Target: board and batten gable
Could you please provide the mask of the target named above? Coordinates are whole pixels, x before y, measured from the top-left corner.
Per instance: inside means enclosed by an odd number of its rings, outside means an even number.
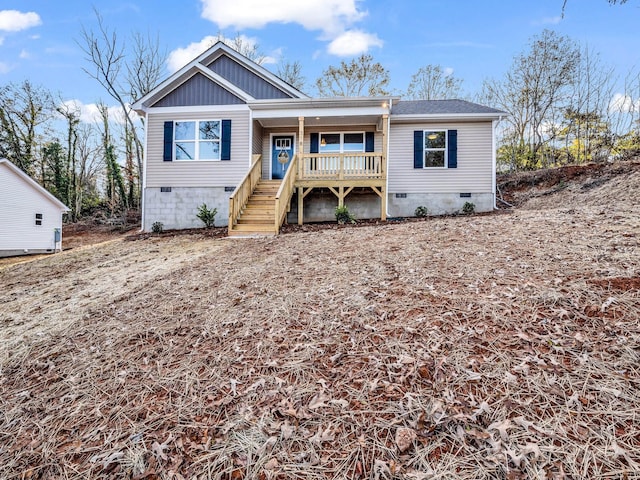
[[[248,168],[251,156],[251,145],[249,139],[250,113],[248,107],[240,106],[232,108],[215,107],[210,110],[206,109],[200,109],[196,112],[176,111],[158,113],[152,111],[148,112],[147,123],[146,188],[161,187],[215,187],[236,186],[246,173]],[[229,161],[163,161],[164,145],[164,122],[180,120],[231,120],[231,153]]]
[[[202,73],[196,73],[177,88],[173,90],[152,105],[155,107],[176,107],[189,106],[212,105],[226,105],[245,104],[243,100],[226,89],[207,78]]]
[[[0,221],[0,257],[9,254],[54,251],[56,247],[54,229],[62,229],[62,212],[69,210],[58,202],[51,200],[13,170],[18,167],[9,166],[5,160],[0,165]],[[36,225],[36,213],[41,215],[41,225]]]
[[[456,193],[460,192],[479,193],[491,193],[493,189],[493,128],[491,120],[473,122],[391,123],[389,136],[388,189],[389,193]],[[457,130],[457,168],[414,168],[414,130]]]
[[[241,64],[232,59],[224,53],[206,67],[218,74],[223,78],[250,95],[255,99],[280,99],[291,98],[291,95],[284,92],[276,86],[260,77]]]

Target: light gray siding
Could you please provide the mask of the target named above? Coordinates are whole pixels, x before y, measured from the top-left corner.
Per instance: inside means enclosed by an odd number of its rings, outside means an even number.
[[[210,69],[256,99],[268,99],[291,98],[291,96],[287,94],[227,56],[223,54],[208,66]]]
[[[492,122],[444,123],[391,124],[390,133],[388,171],[389,192],[400,193],[488,193],[493,191],[492,178],[493,159],[492,144]],[[456,129],[458,144],[457,168],[441,168],[414,169],[414,130],[430,130],[432,129]]]
[[[45,251],[55,249],[54,234],[54,228],[62,229],[62,210],[25,181],[4,164],[0,164],[0,227],[0,256],[3,256],[3,251],[23,251],[28,250]],[[35,221],[36,214],[42,214],[42,225],[36,225]]]
[[[218,109],[209,112],[203,111],[196,113],[156,113],[152,112],[148,113],[146,165],[146,187],[215,187],[236,186],[246,173],[250,164],[251,154],[251,143],[249,137],[249,108],[240,110],[236,109],[226,111]],[[211,119],[228,119],[232,120],[231,129],[231,161],[178,161],[168,162],[163,161],[164,121],[187,120],[208,120]]]
[[[222,105],[243,104],[243,100],[239,98],[232,93],[217,84],[198,72],[192,77],[152,106],[157,107],[197,106],[202,105]]]
[[[258,121],[253,121],[253,129],[252,150],[252,154],[262,154],[263,142],[263,128]]]

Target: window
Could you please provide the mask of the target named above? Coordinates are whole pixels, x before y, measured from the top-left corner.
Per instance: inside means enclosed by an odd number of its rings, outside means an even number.
[[[319,153],[335,153],[358,152],[364,152],[365,148],[364,133],[361,132],[357,133],[320,133],[320,140]]]
[[[36,213],[35,216],[35,225],[37,226],[42,226],[43,214],[40,213]]]
[[[414,140],[414,169],[441,168],[453,169],[457,167],[457,159],[458,131],[454,129],[448,130],[415,130],[413,138]]]
[[[221,120],[202,120],[200,121],[176,121],[174,124],[174,159],[177,161],[194,160],[220,160],[221,126]]]
[[[436,130],[432,131],[424,131],[424,168],[432,168],[436,167],[443,168],[446,166],[447,138],[446,131],[442,130]]]

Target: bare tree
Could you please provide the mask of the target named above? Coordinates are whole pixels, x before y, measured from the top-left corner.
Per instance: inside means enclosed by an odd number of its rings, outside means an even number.
[[[53,117],[55,111],[53,98],[50,92],[44,88],[34,86],[26,80],[20,84],[9,84],[0,88],[0,157],[6,157],[29,175],[33,176],[35,172],[37,137],[39,128]]]
[[[614,94],[614,83],[616,79],[613,68],[603,64],[598,54],[586,46],[581,51],[579,67],[576,72],[573,88],[565,109],[563,134],[569,161],[575,161],[579,162],[606,158],[611,150],[613,139],[611,128],[611,119],[609,105]]]
[[[104,160],[100,155],[100,146],[96,144],[96,130],[93,125],[82,123],[77,130],[77,153],[76,172],[78,188],[76,190],[75,204],[81,206],[79,211],[81,214],[87,198],[97,199],[99,197],[98,182],[101,173],[104,169]]]
[[[165,50],[160,51],[159,38],[145,37],[137,31],[132,37],[133,47],[131,57],[126,63],[127,75],[127,79],[126,83],[129,88],[128,94],[130,99],[137,99],[142,97],[151,91],[159,81],[163,73],[165,60],[167,55]]]
[[[281,59],[277,67],[276,75],[283,80],[295,88],[301,90],[304,88],[306,80],[302,73],[302,67],[299,61],[290,62],[283,59]]]
[[[124,119],[132,136],[138,172],[138,178],[142,178],[143,170],[143,146],[137,129],[134,120],[135,113],[130,109],[130,103],[138,97],[144,96],[156,85],[161,75],[164,56],[151,38],[134,35],[133,56],[128,60],[124,45],[118,38],[117,33],[109,29],[104,23],[101,15],[95,10],[98,26],[97,31],[82,29],[80,46],[83,50],[90,65],[84,71],[99,82],[110,96],[118,103],[122,110]]]
[[[508,120],[510,127],[506,137],[511,139],[511,152],[520,164],[528,168],[539,166],[543,163],[543,146],[557,134],[557,129],[551,128],[561,116],[563,106],[570,96],[575,81],[580,59],[580,48],[570,39],[549,30],[544,30],[540,35],[533,37],[528,51],[516,57],[510,69],[502,81],[489,80],[484,82],[482,98],[486,101],[509,113]]]
[[[429,64],[421,68],[413,75],[406,94],[408,98],[418,100],[438,100],[450,98],[456,98],[460,95],[462,83],[462,79],[459,79],[448,73],[439,65],[433,65]]]
[[[78,109],[70,104],[61,103],[56,110],[66,120],[67,138],[65,165],[65,170],[67,181],[64,201],[71,210],[71,220],[76,221],[79,215],[81,206],[74,201],[77,199],[76,191],[78,187],[76,172],[77,129],[80,122],[80,113]]]
[[[316,80],[316,86],[320,96],[329,97],[349,97],[368,96],[389,95],[387,88],[390,80],[388,71],[379,63],[374,61],[372,55],[364,54],[348,63],[342,60],[339,67],[331,66],[324,70],[322,76]]]

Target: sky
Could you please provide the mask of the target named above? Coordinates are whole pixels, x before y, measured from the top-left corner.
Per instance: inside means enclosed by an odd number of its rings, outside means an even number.
[[[486,78],[500,78],[508,69],[516,55],[526,50],[531,38],[547,28],[567,36],[599,53],[602,61],[616,70],[621,92],[625,75],[640,66],[640,37],[638,31],[640,0],[630,0],[624,5],[610,6],[606,0],[568,0],[563,17],[562,0],[182,0],[173,2],[153,0],[0,0],[0,86],[26,79],[53,92],[63,101],[74,101],[82,108],[83,118],[90,119],[95,112],[95,103],[100,100],[113,104],[100,85],[82,69],[90,67],[80,46],[82,29],[96,30],[96,8],[106,27],[117,32],[118,38],[124,41],[136,32],[156,38],[167,53],[166,76],[192,60],[220,33],[231,38],[241,34],[246,42],[254,42],[267,58],[264,66],[273,70],[280,59],[300,62],[307,83],[306,94],[315,95],[314,81],[326,67],[368,52],[389,71],[393,94],[401,94],[407,87],[413,74],[422,66],[435,63],[463,81],[463,89],[468,95],[477,92]]]

